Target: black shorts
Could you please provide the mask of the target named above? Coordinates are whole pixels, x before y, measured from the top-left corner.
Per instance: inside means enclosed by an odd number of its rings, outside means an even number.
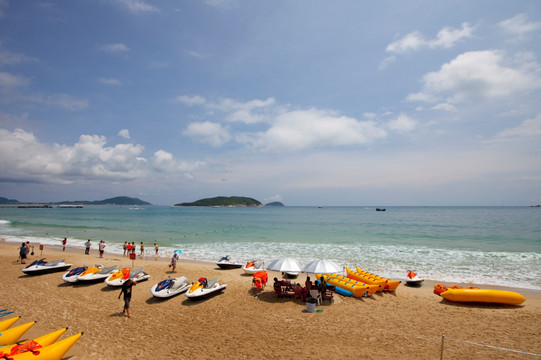
[[[124,297],[124,301],[125,303],[124,307],[127,309],[129,309],[129,305],[131,300],[131,296],[129,297]]]
[[[100,254],[103,254],[104,252],[104,250],[99,250]]]

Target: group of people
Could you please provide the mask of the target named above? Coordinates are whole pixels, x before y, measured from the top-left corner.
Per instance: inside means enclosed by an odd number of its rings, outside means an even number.
[[[105,247],[106,247],[105,241],[103,240],[101,240],[98,246],[100,257],[101,259],[103,256]],[[91,246],[91,241],[89,238],[85,244],[85,255],[89,255]]]
[[[126,241],[123,246],[123,256],[129,256],[129,254],[135,254],[136,252],[136,245],[134,241],[130,243]],[[140,257],[143,257],[145,252],[144,245],[142,241],[139,248],[140,250]],[[155,255],[157,256],[158,254],[159,247],[157,243],[158,242],[154,242]]]

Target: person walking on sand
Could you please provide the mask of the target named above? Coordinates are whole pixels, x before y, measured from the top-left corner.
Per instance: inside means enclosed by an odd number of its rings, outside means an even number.
[[[89,252],[91,245],[90,239],[88,239],[88,240],[85,244],[85,254],[88,255],[89,255]]]
[[[27,258],[28,248],[24,242],[22,242],[22,244],[19,250],[19,257],[21,261],[21,264],[26,264],[26,261],[25,261]]]
[[[67,242],[67,238],[66,237],[62,240],[63,250],[61,251],[65,251]]]
[[[171,261],[170,265],[168,266],[172,267],[172,272],[177,272],[175,271],[178,258],[178,254],[175,253],[172,258]]]
[[[123,314],[126,314],[129,319],[130,315],[129,309],[132,293],[132,287],[136,285],[136,282],[131,279],[128,279],[122,286],[121,292],[120,293],[118,297],[119,300],[122,294],[124,295],[124,303]]]
[[[102,240],[101,239],[99,246],[100,259],[101,258],[103,258],[104,250],[105,246],[106,246],[104,241]]]

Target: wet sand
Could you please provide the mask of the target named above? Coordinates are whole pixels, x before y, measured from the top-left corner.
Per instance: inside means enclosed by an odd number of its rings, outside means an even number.
[[[179,260],[176,273],[171,273],[167,260],[150,256],[135,260],[135,267],[143,267],[152,278],[135,286],[131,304],[131,319],[122,315],[123,300],[118,298],[120,290],[101,283],[87,284],[67,284],[61,280],[62,272],[29,277],[20,271],[25,266],[17,262],[18,246],[0,241],[0,283],[5,290],[0,307],[15,311],[14,315],[23,315],[17,324],[35,320],[39,322],[23,336],[30,339],[69,325],[65,337],[84,330],[84,335],[65,356],[71,359],[170,358],[217,359],[290,358],[361,359],[440,359],[442,333],[446,338],[443,359],[526,359],[526,355],[458,342],[450,339],[456,339],[532,353],[541,354],[541,291],[517,289],[527,300],[521,307],[493,304],[451,303],[432,293],[434,283],[426,282],[419,289],[400,285],[395,293],[378,293],[367,299],[347,298],[334,294],[334,304],[327,301],[316,308],[322,312],[308,313],[304,301],[283,298],[278,299],[272,290],[272,278],[280,275],[269,271],[269,285],[261,292],[252,288],[251,276],[244,275],[241,269],[222,270],[213,264]],[[164,300],[153,298],[149,288],[170,276],[178,277],[183,274],[192,282],[202,276],[228,284],[223,293],[201,301],[190,301],[183,295]],[[60,248],[46,247],[42,255],[49,261],[61,259],[76,266],[100,264],[132,267],[132,261],[125,257],[106,253],[101,260],[96,249],[86,256],[80,249],[62,252]],[[306,275],[302,274],[295,281],[304,283]],[[40,252],[36,245],[36,253],[30,260],[38,259]]]

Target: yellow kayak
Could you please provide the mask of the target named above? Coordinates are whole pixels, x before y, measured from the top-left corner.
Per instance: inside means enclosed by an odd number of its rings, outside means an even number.
[[[53,344],[61,335],[65,333],[68,328],[66,327],[36,338],[35,339],[4,346],[0,348],[0,359],[4,355],[10,357],[14,355],[10,355],[19,350],[16,348],[26,345],[26,347],[34,348],[37,344],[40,347],[44,347]]]
[[[15,360],[27,360],[31,359],[42,360],[61,360],[64,356],[78,339],[83,335],[83,333],[79,333],[62,340],[41,348],[37,350],[40,354],[35,354],[29,351],[24,353],[18,354],[10,357],[10,359]]]
[[[5,320],[0,322],[0,332],[5,330],[7,329],[15,323],[20,317],[21,316],[18,316],[13,318]]]
[[[521,305],[526,299],[519,293],[511,291],[484,289],[452,289],[450,288],[439,295],[447,300],[458,302],[471,302],[494,303],[513,305]]]
[[[28,330],[37,322],[33,321],[22,325],[5,330],[0,333],[0,347],[5,345],[14,343]]]

